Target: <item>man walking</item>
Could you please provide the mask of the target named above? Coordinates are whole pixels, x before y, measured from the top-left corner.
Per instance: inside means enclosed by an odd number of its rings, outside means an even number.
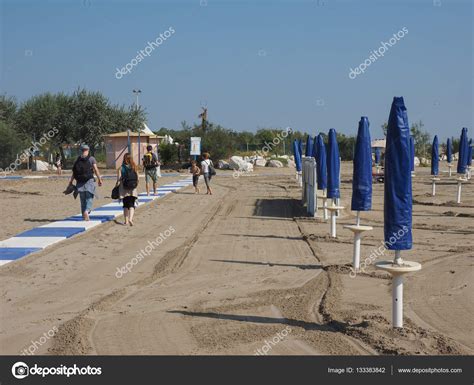
[[[145,172],[146,192],[148,197],[149,195],[150,178],[153,183],[153,195],[157,194],[156,193],[156,185],[158,177],[157,170],[159,163],[156,155],[152,151],[153,147],[150,145],[147,146],[147,153],[143,157],[143,164]]]
[[[95,158],[89,155],[90,149],[88,145],[82,145],[80,149],[81,155],[78,157],[73,166],[73,173],[69,182],[70,187],[75,179],[76,181],[76,186],[75,186],[80,197],[81,207],[81,212],[84,220],[89,222],[89,214],[92,209],[94,196],[96,195],[96,188],[94,174],[98,177],[98,185],[102,187],[102,178],[99,172]]]

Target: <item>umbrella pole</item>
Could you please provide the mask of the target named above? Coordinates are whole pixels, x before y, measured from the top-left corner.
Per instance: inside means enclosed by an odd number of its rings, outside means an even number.
[[[462,182],[460,181],[458,181],[457,186],[457,203],[460,204],[461,202],[461,198]]]
[[[336,238],[337,237],[336,232],[336,212],[335,210],[331,210],[331,225],[330,234],[332,238]],[[333,206],[335,206],[335,201],[333,198]]]
[[[326,208],[331,212],[330,229],[330,235],[333,239],[337,237],[336,232],[336,211],[344,209],[344,207],[336,205],[336,199],[332,197],[332,205]]]
[[[394,275],[392,285],[392,322],[394,328],[403,328],[403,275],[401,274],[399,275]]]
[[[392,289],[392,322],[394,328],[403,328],[403,274],[393,274]],[[395,250],[394,265],[400,265],[404,263],[401,257],[401,250]]]
[[[323,216],[324,220],[326,220],[328,219],[327,204],[327,190],[325,189],[323,189]]]
[[[436,194],[436,181],[440,179],[436,177],[433,177],[432,180],[432,196],[434,197]]]
[[[451,163],[448,163],[449,173],[449,177],[453,176],[452,175],[452,167]]]
[[[354,233],[353,258],[353,269],[358,272],[360,268],[360,260],[361,242],[362,234],[363,232],[373,230],[372,226],[360,226],[360,211],[357,211],[356,220],[356,225],[345,225],[344,228],[348,229]]]

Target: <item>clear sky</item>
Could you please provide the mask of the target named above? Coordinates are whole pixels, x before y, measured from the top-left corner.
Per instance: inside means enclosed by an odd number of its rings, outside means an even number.
[[[197,122],[201,104],[207,103],[210,120],[231,129],[254,131],[261,127],[291,127],[315,134],[333,127],[340,133],[355,134],[361,114],[370,117],[372,138],[382,137],[381,124],[387,120],[393,96],[405,96],[410,123],[422,119],[429,133],[439,135],[441,140],[451,135],[458,136],[464,125],[473,133],[473,0],[232,0],[117,1],[91,0],[0,0],[0,92],[14,96],[20,101],[43,92],[72,92],[78,87],[101,91],[114,103],[130,105],[134,100],[132,88],[141,88],[140,104],[146,108],[149,126],[155,130],[163,126],[178,129],[181,121]],[[116,79],[116,72],[171,26],[174,33],[120,79]],[[355,68],[404,27],[409,31],[354,79],[349,78],[350,68]]]

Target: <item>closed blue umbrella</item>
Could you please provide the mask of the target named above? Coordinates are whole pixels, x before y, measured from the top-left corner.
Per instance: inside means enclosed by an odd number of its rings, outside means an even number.
[[[379,165],[381,160],[381,148],[377,147],[375,149],[375,164]]]
[[[448,138],[447,141],[447,155],[447,162],[450,163],[452,162],[452,142],[450,138]]]
[[[412,248],[412,184],[411,171],[412,153],[410,143],[410,132],[406,115],[406,108],[404,102],[403,97],[394,97],[392,104],[388,123],[385,160],[384,203],[384,237],[386,247],[391,250],[404,250]]]
[[[468,152],[467,161],[467,165],[470,166],[472,165],[472,155],[473,151],[472,144],[472,139],[470,139],[468,145]]]
[[[312,149],[311,156],[315,158],[316,161],[317,159],[317,155],[318,151],[317,144],[317,136],[314,136]]]
[[[467,169],[468,155],[468,147],[467,132],[467,128],[463,128],[462,131],[460,139],[459,148],[458,162],[457,167],[457,173],[460,174],[465,174]]]
[[[431,156],[431,175],[437,176],[439,173],[439,144],[437,135],[435,135],[433,140]]]
[[[354,211],[367,211],[371,210],[372,202],[372,168],[371,145],[369,126],[369,122],[367,117],[361,117],[359,124],[357,137],[355,146],[355,150],[353,164],[353,177],[352,196],[351,209]]]
[[[326,150],[323,138],[321,134],[318,134],[315,147],[317,148],[316,156],[317,170],[317,185],[319,190],[325,190],[327,187],[327,177],[326,154]]]
[[[313,155],[312,154],[313,143],[312,139],[310,135],[308,135],[307,138],[305,152],[305,156],[309,157]]]
[[[303,146],[302,141],[300,138],[298,141],[298,148],[300,156],[300,160],[302,158],[303,154]]]
[[[340,171],[340,167],[339,150],[338,146],[336,132],[332,127],[329,131],[328,138],[327,166],[327,177],[328,181],[327,192],[327,197],[335,199],[336,198],[340,198],[339,179]]]
[[[295,161],[296,168],[297,172],[300,172],[302,170],[301,157],[299,145],[297,140],[294,140],[293,145],[293,150]]]
[[[409,138],[410,154],[410,164],[411,172],[414,172],[415,170],[415,164],[414,160],[415,156],[415,144],[414,139],[411,135]]]

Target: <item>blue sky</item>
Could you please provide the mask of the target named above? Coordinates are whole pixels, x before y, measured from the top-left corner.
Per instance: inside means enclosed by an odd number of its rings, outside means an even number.
[[[355,134],[360,116],[368,115],[373,139],[382,136],[381,124],[387,120],[393,96],[405,96],[410,123],[422,119],[426,129],[443,140],[448,136],[458,136],[464,125],[473,133],[473,6],[471,0],[351,0],[277,0],[235,1],[217,0],[133,1],[76,0],[50,1],[0,0],[0,92],[15,96],[20,101],[42,92],[72,92],[78,87],[101,91],[114,103],[131,104],[134,100],[132,88],[141,88],[140,104],[148,111],[148,124],[153,130],[161,127],[180,128],[180,121],[197,122],[201,103],[208,103],[210,120],[232,129],[254,131],[261,127],[291,127],[315,134],[333,127],[340,133]],[[120,80],[115,77],[116,69],[125,66],[138,52],[170,27],[176,32]],[[349,70],[357,66],[404,26],[409,32],[354,80],[349,78]]]

